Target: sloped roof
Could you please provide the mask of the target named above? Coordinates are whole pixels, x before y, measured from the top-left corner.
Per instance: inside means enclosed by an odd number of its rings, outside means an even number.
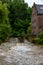
[[[43,5],[39,5],[35,4],[37,10],[37,14],[43,14]]]

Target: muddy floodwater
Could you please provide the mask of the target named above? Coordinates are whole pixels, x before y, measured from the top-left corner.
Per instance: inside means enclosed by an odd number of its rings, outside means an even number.
[[[11,39],[10,41],[5,43],[1,45],[0,46],[0,65],[43,65],[43,46],[39,45],[35,45],[25,40],[25,42],[24,43],[20,43],[16,37],[15,39]]]

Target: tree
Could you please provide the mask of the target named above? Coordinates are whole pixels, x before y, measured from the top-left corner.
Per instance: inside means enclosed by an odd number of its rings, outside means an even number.
[[[8,11],[9,9],[9,14],[7,13],[8,14],[4,16],[9,16],[9,22],[5,23],[7,24],[8,23],[9,24],[10,23],[12,30],[12,36],[20,36],[25,37],[27,35],[27,31],[30,25],[31,20],[31,16],[32,8],[28,7],[28,4],[23,1],[25,0],[1,0],[4,5],[6,2],[7,6]],[[5,17],[5,20],[7,18],[8,20],[8,17]],[[3,15],[2,13],[1,15]],[[2,20],[4,20],[3,18]],[[5,13],[5,12],[4,11],[4,13]],[[1,18],[0,17],[0,19],[1,19]],[[6,36],[7,36],[7,35],[6,34]]]
[[[23,4],[24,2],[24,0],[13,0],[14,3],[19,4]]]
[[[16,5],[14,2],[10,4],[9,8],[8,8],[10,12],[9,16],[9,20],[12,28],[13,34],[13,36],[18,36],[19,34],[19,36],[23,34],[28,34],[27,33],[27,30],[30,25],[31,19],[31,14],[32,10],[30,7],[29,8],[27,3],[19,4],[19,6],[17,2]],[[23,35],[23,36],[24,36],[25,35]]]
[[[1,0],[0,2],[0,40],[3,41],[8,38],[6,37],[9,37],[11,32],[11,29],[8,17],[9,11],[8,12],[7,5],[6,4],[2,4]]]
[[[12,2],[12,0],[0,0],[1,1],[3,2],[1,3],[7,3],[7,4]]]

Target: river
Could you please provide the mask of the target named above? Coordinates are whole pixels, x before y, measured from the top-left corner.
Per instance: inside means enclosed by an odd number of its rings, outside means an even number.
[[[43,65],[43,46],[39,45],[35,45],[25,40],[25,42],[24,43],[20,43],[17,38],[13,39],[12,39],[8,42],[4,43],[1,45],[0,46],[0,65]]]

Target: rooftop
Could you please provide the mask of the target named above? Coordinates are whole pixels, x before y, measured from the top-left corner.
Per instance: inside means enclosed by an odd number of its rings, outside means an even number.
[[[43,5],[37,4],[35,4],[35,6],[37,10],[37,14],[43,14]]]

